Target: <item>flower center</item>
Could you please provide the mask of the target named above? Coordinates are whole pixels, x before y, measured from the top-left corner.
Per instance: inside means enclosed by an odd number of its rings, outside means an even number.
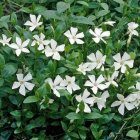
[[[123,59],[120,63],[120,65],[123,65],[124,63]]]
[[[25,81],[20,81],[20,83],[21,85],[25,83]]]
[[[74,36],[72,37],[75,42],[77,38],[76,37],[76,36]]]
[[[97,87],[99,85],[96,83],[94,83],[94,86]]]

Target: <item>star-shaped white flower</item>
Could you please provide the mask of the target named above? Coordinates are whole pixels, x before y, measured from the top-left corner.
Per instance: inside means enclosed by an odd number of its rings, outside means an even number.
[[[59,61],[60,60],[60,56],[59,52],[63,52],[64,50],[65,45],[64,44],[57,46],[57,42],[55,40],[51,39],[50,43],[50,47],[49,45],[45,47],[46,48],[42,51],[45,52],[46,57],[52,57],[54,59]]]
[[[34,35],[33,38],[36,39],[32,42],[31,46],[35,46],[33,45],[38,44],[39,45],[38,50],[42,50],[46,47],[45,46],[49,45],[50,41],[51,40],[45,40],[45,36],[42,32],[40,35]]]
[[[64,77],[66,77],[60,84],[60,86],[65,87],[66,87],[66,88],[71,95],[72,93],[72,92],[80,89],[80,88],[75,82],[75,77],[73,76],[71,77],[67,75]]]
[[[106,100],[109,96],[109,95],[108,91],[104,91],[102,95],[99,97],[94,96],[93,98],[94,100],[93,104],[96,103],[97,103],[97,105],[100,110],[100,111],[104,108],[106,108]]]
[[[78,28],[75,28],[71,27],[70,30],[66,31],[64,34],[65,36],[69,38],[69,42],[72,44],[76,43],[79,44],[85,44],[83,43],[85,42],[80,39],[84,37],[84,33],[82,32],[77,34],[78,30]]]
[[[111,107],[114,107],[119,106],[118,110],[121,115],[124,115],[125,106],[127,109],[127,110],[131,110],[135,108],[135,107],[132,103],[133,100],[135,100],[129,97],[129,96],[125,98],[124,97],[123,95],[119,94],[117,94],[117,99],[118,97],[119,101],[116,101],[112,103]]]
[[[16,37],[16,43],[13,43],[8,46],[14,49],[16,49],[16,54],[18,57],[21,53],[22,52],[27,53],[31,52],[26,48],[29,43],[30,40],[28,38],[26,41],[22,42],[22,40],[18,37]]]
[[[107,31],[103,32],[101,28],[95,28],[94,33],[93,30],[90,29],[89,31],[90,33],[91,34],[95,37],[91,38],[96,42],[94,43],[99,43],[101,39],[105,44],[107,42],[102,38],[105,37],[109,37],[110,35],[110,31]]]
[[[106,25],[115,26],[113,25],[117,22],[113,21],[108,21],[103,23]]]
[[[62,79],[58,74],[55,79],[54,78],[54,82],[51,78],[46,79],[45,82],[49,84],[51,89],[52,89],[54,95],[55,94],[57,97],[61,97],[60,96],[59,90],[61,89],[65,89],[61,86],[60,87],[60,83],[61,83],[63,79]]]
[[[19,88],[19,93],[24,96],[26,95],[26,89],[30,91],[34,88],[35,84],[28,82],[28,81],[32,80],[32,76],[29,72],[24,78],[23,76],[25,75],[21,74],[17,74],[17,80],[19,81],[15,82],[14,83],[12,87],[12,89],[16,89]]]
[[[91,87],[92,90],[95,95],[98,91],[98,89],[103,90],[107,88],[108,87],[104,84],[101,83],[105,81],[105,80],[103,76],[101,74],[97,79],[96,81],[95,76],[96,75],[90,75],[88,76],[89,80],[87,82],[86,80],[85,86]]]
[[[87,71],[91,71],[91,67],[90,69],[89,66],[91,64],[87,63],[81,63],[77,69],[77,71],[81,72],[83,75],[87,75],[86,74]]]
[[[121,72],[124,73],[126,72],[126,67],[127,69],[126,64],[129,68],[133,68],[133,66],[134,60],[132,60],[129,54],[125,52],[121,58],[121,54],[119,53],[114,56],[113,55],[113,59],[117,62],[114,62],[115,71],[116,70],[122,69],[121,70]]]
[[[140,82],[138,82],[137,81],[136,86],[130,87],[130,90],[132,88],[138,90],[132,93],[134,94],[130,94],[129,97],[130,98],[135,100],[132,102],[135,106],[137,109],[139,107],[140,103]]]
[[[117,71],[116,71],[110,76],[109,74],[106,79],[108,81],[105,83],[107,86],[108,88],[110,85],[114,85],[114,86],[118,87],[118,85],[116,81],[115,80],[118,76],[119,72]]]
[[[138,36],[138,32],[135,30],[139,25],[138,24],[134,22],[130,22],[129,24],[128,22],[128,32],[129,36],[136,35],[134,36]]]
[[[30,14],[30,20],[32,21],[28,21],[23,25],[30,26],[30,28],[29,26],[30,31],[34,31],[33,30],[43,24],[41,23],[43,22],[39,22],[41,18],[41,16],[40,14],[37,18],[35,15]]]
[[[101,70],[104,70],[104,66],[103,65],[105,64],[105,60],[106,60],[106,55],[103,56],[103,54],[99,51],[96,52],[96,54],[92,53],[89,56],[86,57],[92,62],[90,64],[91,69],[97,68],[96,69],[100,69],[101,68]],[[102,68],[101,67],[102,67]]]
[[[89,105],[93,105],[93,101],[94,101],[93,97],[89,97],[90,95],[90,93],[86,88],[83,93],[83,95],[78,95],[76,96],[76,100],[80,103],[82,100],[84,104],[84,112],[86,113],[90,113],[91,111],[90,107],[89,106]],[[79,106],[79,104],[78,104],[76,112],[77,113],[80,111]]]
[[[9,43],[11,39],[11,37],[9,38],[7,38],[7,36],[3,34],[2,35],[2,39],[0,39],[0,43],[4,44],[3,45],[3,46],[8,45],[9,47]]]

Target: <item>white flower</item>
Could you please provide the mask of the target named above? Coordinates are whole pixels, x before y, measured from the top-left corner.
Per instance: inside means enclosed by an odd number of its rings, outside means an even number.
[[[0,39],[0,43],[4,44],[3,45],[3,46],[8,45],[9,47],[9,43],[11,39],[12,38],[7,38],[7,36],[3,34],[2,35],[2,39]]]
[[[135,108],[135,107],[131,102],[135,99],[133,99],[128,96],[129,97],[124,98],[124,96],[120,94],[117,94],[117,99],[118,97],[119,101],[116,101],[112,103],[111,107],[119,106],[118,110],[121,115],[124,115],[125,106],[127,109],[127,110],[131,110]]]
[[[65,87],[66,87],[66,88],[71,95],[72,93],[72,92],[80,89],[80,88],[75,82],[75,77],[73,77],[75,76],[71,77],[67,75],[65,77],[67,78],[63,80],[60,84],[60,86]]]
[[[105,68],[103,67],[104,64],[106,59],[106,55],[103,56],[103,54],[100,51],[97,51],[96,54],[92,53],[89,56],[86,57],[92,62],[90,63],[91,65],[90,65],[91,69],[97,68],[96,69],[100,69],[100,68],[103,70]],[[102,68],[101,68],[102,67]]]
[[[49,45],[45,47],[46,48],[42,51],[46,53],[44,54],[48,57],[51,57],[56,60],[60,60],[60,56],[59,52],[63,52],[64,50],[65,45],[64,44],[57,46],[57,42],[55,40],[51,39],[50,43],[50,47]]]
[[[91,111],[90,107],[88,106],[91,105],[92,105],[94,100],[93,101],[93,97],[89,97],[90,95],[90,91],[89,93],[87,89],[85,89],[82,96],[81,95],[77,95],[76,98],[76,100],[80,103],[82,100],[84,104],[84,112],[86,113],[90,113]],[[80,111],[79,106],[79,104],[78,104],[76,112],[77,113]]]
[[[109,95],[108,91],[104,91],[106,92],[102,92],[104,93],[99,97],[94,96],[93,98],[94,100],[93,104],[96,103],[97,103],[97,105],[101,112],[102,108],[106,108],[106,100],[109,96]]]
[[[16,37],[16,43],[13,43],[8,46],[14,49],[16,49],[16,55],[18,56],[22,53],[20,52],[29,53],[30,52],[26,47],[29,43],[30,40],[28,38],[26,41],[22,42],[22,40],[18,37]]]
[[[33,46],[37,43],[39,45],[38,50],[43,50],[45,47],[46,46],[51,42],[49,40],[45,40],[45,36],[42,32],[39,37],[39,35],[35,35],[33,36],[35,40],[32,42],[31,46]]]
[[[18,82],[14,82],[13,87],[12,85],[12,89],[20,88],[19,89],[19,93],[24,96],[25,96],[26,92],[26,89],[30,91],[34,88],[35,85],[32,83],[27,82],[31,80],[32,80],[32,76],[29,72],[24,78],[23,76],[25,75],[21,74],[17,74],[16,73]]]
[[[118,85],[115,80],[117,77],[119,73],[120,72],[116,71],[110,76],[109,74],[106,79],[108,82],[104,83],[107,85],[108,88],[110,85],[113,85],[117,87],[118,87]]]
[[[86,74],[87,71],[91,71],[91,67],[90,69],[89,66],[91,64],[87,63],[81,63],[77,69],[77,71],[81,72],[83,75],[87,75]]]
[[[114,56],[113,55],[113,59],[117,62],[114,62],[115,70],[121,69],[121,72],[124,73],[125,73],[127,66],[126,68],[126,64],[129,68],[133,68],[133,66],[134,60],[131,60],[131,58],[129,54],[125,52],[122,57],[122,59],[120,54],[121,53],[119,53]]]
[[[95,28],[94,33],[93,30],[90,29],[89,31],[90,33],[91,34],[95,37],[91,38],[96,42],[94,43],[99,43],[101,39],[105,44],[107,42],[102,38],[105,37],[109,37],[110,35],[110,31],[107,31],[103,32],[101,28]]]
[[[75,28],[71,27],[70,30],[66,31],[64,34],[65,36],[69,38],[69,42],[72,44],[74,44],[76,42],[78,44],[83,44],[84,42],[80,39],[84,37],[84,33],[82,32],[77,34],[78,30],[78,28]]]
[[[113,21],[106,21],[108,22],[104,22],[104,24],[112,26],[115,26],[113,25],[117,22]]]
[[[89,81],[90,80],[86,81],[85,86],[87,86],[91,87],[92,90],[95,95],[98,91],[98,89],[103,90],[108,87],[104,84],[101,83],[105,81],[105,80],[103,76],[101,75],[96,79],[98,80],[96,80],[94,75],[90,75],[87,77],[91,80]]]
[[[61,87],[60,84],[63,79],[62,79],[58,74],[54,80],[54,83],[53,80],[50,78],[46,79],[45,82],[49,84],[51,89],[52,89],[54,94],[58,97],[60,97],[60,94],[58,90],[63,89],[62,85]]]
[[[128,22],[128,30],[129,36],[135,35],[138,36],[138,32],[135,30],[139,25],[138,24],[134,22],[130,22],[129,24]]]
[[[29,26],[30,31],[34,31],[33,30],[43,24],[41,23],[43,22],[39,22],[41,17],[41,16],[40,14],[37,18],[35,15],[30,14],[30,20],[32,21],[28,21],[23,25],[30,26],[30,28]]]
[[[130,93],[129,98],[131,98],[135,100],[132,102],[135,106],[136,107],[138,108],[140,104],[140,82],[138,82],[135,84],[137,85],[129,88],[134,88],[138,91],[133,92],[133,94],[131,94]]]

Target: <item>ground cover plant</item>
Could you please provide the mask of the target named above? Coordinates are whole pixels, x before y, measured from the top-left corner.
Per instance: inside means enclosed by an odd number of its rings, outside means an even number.
[[[140,13],[140,2],[137,0],[55,0],[2,0],[0,3],[0,28],[1,32],[0,37],[0,140],[93,140],[139,140],[140,130],[140,67],[140,39],[139,35]]]

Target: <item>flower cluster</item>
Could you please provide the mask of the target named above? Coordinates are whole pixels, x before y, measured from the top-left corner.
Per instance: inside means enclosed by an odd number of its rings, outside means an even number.
[[[100,111],[104,108],[106,108],[106,102],[110,96],[109,89],[110,86],[115,86],[113,87],[119,88],[119,82],[117,82],[117,78],[121,75],[125,75],[129,69],[133,68],[134,62],[130,55],[125,51],[121,57],[121,53],[118,53],[113,56],[111,60],[115,62],[110,66],[106,66],[106,60],[107,56],[102,54],[102,52],[98,50],[94,53],[92,53],[87,56],[87,62],[82,62],[76,69],[78,73],[82,74],[86,80],[84,82],[84,88],[85,88],[83,93],[75,96],[75,98],[78,103],[76,111],[78,113],[80,110],[80,103],[84,103],[84,112],[89,113],[92,111],[92,107],[97,104]],[[11,38],[7,38],[7,36],[3,34],[0,40],[4,47],[6,45],[15,50],[16,55],[19,56],[23,53],[31,53],[28,47],[29,45],[32,47],[37,46],[38,51],[45,54],[46,58],[50,57],[55,60],[60,61],[61,59],[60,53],[65,52],[65,44],[58,45],[58,43],[53,39],[48,40],[43,33],[33,35],[33,40],[28,39],[24,41],[17,35],[14,42],[10,43]],[[65,77],[58,75],[53,79],[48,77],[45,81],[50,87],[54,95],[61,98],[61,94],[60,90],[67,90],[70,95],[76,93],[76,91],[81,92],[82,87],[79,86],[78,81],[75,76],[65,75]],[[137,82],[136,86],[130,87],[137,90],[137,91],[130,94],[126,97],[121,93],[117,93],[118,100],[112,103],[111,107],[119,106],[118,110],[120,114],[124,115],[125,106],[129,110],[139,107],[140,103],[140,93],[139,95],[140,88],[140,83]],[[26,92],[30,91],[34,88],[35,84],[28,82],[33,79],[31,73],[29,73],[25,76],[21,73],[17,73],[17,80],[19,81],[13,83],[12,89],[19,88],[19,93],[25,96]],[[85,43],[83,40],[85,36],[83,32],[78,33],[78,28],[71,27],[70,29],[63,34],[68,38],[70,44],[78,44],[80,45]],[[96,27],[94,30],[90,29],[89,28],[89,32],[92,36],[93,41],[98,44],[100,42],[107,44],[106,38],[107,38],[111,35],[110,31],[105,31],[101,28]],[[30,15],[30,21],[28,21],[23,25],[29,26],[29,30],[32,32],[37,28],[43,24],[43,22],[40,22],[41,16],[36,17],[35,15]],[[136,30],[138,24],[132,22],[128,24],[128,33],[129,35],[128,42],[129,44],[133,35],[139,36]],[[108,21],[103,23],[106,25],[114,26],[115,22],[113,21]],[[109,75],[105,75],[105,71],[111,69],[109,68],[113,68],[113,73]],[[98,75],[93,74],[94,70],[99,70],[102,74]]]

